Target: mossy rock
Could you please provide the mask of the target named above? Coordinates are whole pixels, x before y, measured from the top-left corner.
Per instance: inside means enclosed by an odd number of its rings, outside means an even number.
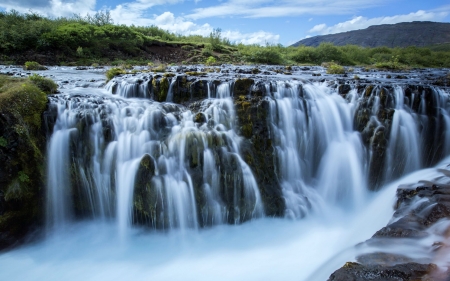
[[[140,224],[147,224],[151,220],[152,212],[152,206],[154,206],[156,199],[155,191],[152,185],[152,179],[155,175],[156,166],[155,161],[149,154],[145,154],[142,158],[135,178],[134,190],[133,199],[133,222]]]
[[[238,96],[243,95],[247,95],[250,93],[251,87],[254,83],[254,80],[249,78],[241,78],[243,79],[238,79],[234,82],[234,86],[233,91],[234,95]]]
[[[0,161],[2,165],[0,173],[0,227],[0,237],[5,238],[0,243],[0,249],[11,246],[24,238],[30,230],[42,224],[43,213],[43,191],[45,170],[44,163],[44,157],[46,140],[42,127],[42,117],[47,105],[47,95],[27,79],[17,79],[0,77],[0,134],[2,141],[0,148]]]
[[[167,77],[163,77],[159,79],[154,78],[152,81],[154,99],[159,102],[164,102],[166,101],[168,92],[170,85],[169,81]]]

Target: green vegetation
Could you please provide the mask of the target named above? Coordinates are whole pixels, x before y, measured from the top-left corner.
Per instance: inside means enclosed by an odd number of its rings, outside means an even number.
[[[33,224],[40,223],[42,216],[41,208],[42,204],[43,180],[45,173],[44,163],[45,139],[44,133],[41,127],[43,123],[42,116],[47,106],[47,93],[56,92],[56,84],[48,79],[34,74],[28,78],[13,78],[8,76],[0,75],[0,112],[3,117],[0,121],[0,158],[5,169],[12,172],[1,179],[3,183],[0,187],[0,191],[4,196],[5,213],[0,218],[0,232],[16,237],[20,237],[28,232],[28,228]]]
[[[330,74],[344,74],[345,72],[345,71],[344,67],[340,65],[333,62],[332,62],[328,64],[327,69],[327,73]]]
[[[41,76],[36,74],[31,74],[33,75],[29,76],[29,80],[41,90],[45,93],[48,94],[52,94],[56,92],[58,87],[56,83],[52,80],[48,78],[45,78]]]
[[[293,65],[320,65],[324,62],[333,61],[340,65],[352,66],[356,65],[397,70],[409,67],[450,67],[450,44],[441,44],[423,48],[414,47],[400,48],[389,48],[385,47],[367,48],[354,45],[336,46],[330,43],[323,43],[316,47],[301,46],[297,47],[287,47],[268,44],[264,46],[236,44],[223,37],[220,28],[215,29],[207,36],[194,35],[186,36],[171,33],[154,26],[135,26],[115,25],[108,11],[101,12],[83,17],[78,15],[68,18],[49,19],[32,12],[24,14],[13,10],[0,12],[0,61],[8,62],[24,63],[39,53],[42,59],[41,64],[52,62],[63,65],[110,65],[114,66],[131,65],[147,65],[150,61],[157,65],[163,63],[203,63],[213,56],[217,63],[238,63]],[[24,67],[29,70],[39,68],[39,63],[28,61]]]
[[[211,56],[206,60],[206,64],[209,65],[213,65],[218,61],[212,56]]]
[[[111,80],[112,79],[116,76],[121,74],[125,74],[126,72],[121,68],[113,68],[109,69],[106,73],[107,81]]]
[[[0,137],[0,147],[6,147],[7,145],[7,141],[4,137]]]
[[[38,63],[33,61],[27,61],[26,63],[25,61],[24,69],[27,70],[46,70],[46,68]]]

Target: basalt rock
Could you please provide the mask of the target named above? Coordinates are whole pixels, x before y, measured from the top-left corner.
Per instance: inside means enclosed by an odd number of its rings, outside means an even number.
[[[432,264],[405,263],[392,266],[370,265],[364,265],[352,262],[348,262],[340,269],[332,274],[328,280],[331,281],[361,281],[365,280],[388,281],[413,280],[424,280],[428,274],[436,268],[436,266]]]
[[[162,203],[158,198],[158,194],[152,181],[152,179],[155,175],[155,168],[156,170],[155,160],[150,155],[146,154],[142,158],[135,178],[133,202],[133,222],[139,224],[150,224],[150,222],[154,222],[159,214],[161,214]]]
[[[281,188],[276,173],[274,150],[270,133],[268,121],[270,106],[269,101],[260,97],[236,96],[235,101],[238,129],[241,135],[245,137],[244,141],[241,146],[241,152],[245,161],[251,168],[257,181],[265,208],[266,215],[271,216],[281,216],[284,214],[285,206]]]

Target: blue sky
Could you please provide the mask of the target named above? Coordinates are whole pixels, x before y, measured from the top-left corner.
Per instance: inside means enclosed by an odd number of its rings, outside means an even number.
[[[413,21],[427,21],[450,22],[450,4],[448,0],[318,0],[213,0],[79,0],[0,0],[0,9],[5,10],[15,9],[21,12],[33,11],[51,17],[92,14],[100,10],[109,10],[115,23],[130,25],[155,25],[175,33],[188,35],[193,34],[207,35],[215,28],[221,28],[223,36],[227,37],[234,42],[241,42],[245,44],[263,44],[268,43],[289,45],[301,39],[317,35],[335,33],[365,28],[371,25]]]

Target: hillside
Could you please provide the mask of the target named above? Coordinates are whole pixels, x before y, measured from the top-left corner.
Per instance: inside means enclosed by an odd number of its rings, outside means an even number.
[[[414,46],[421,47],[450,42],[450,23],[426,22],[406,22],[408,23],[388,24],[372,26],[365,29],[357,30],[334,34],[313,37],[304,39],[291,46],[298,46],[302,45],[315,47],[319,45],[323,42],[330,42],[337,46],[341,46],[349,44],[367,47],[373,47],[386,46],[391,48],[398,47],[403,47]]]

